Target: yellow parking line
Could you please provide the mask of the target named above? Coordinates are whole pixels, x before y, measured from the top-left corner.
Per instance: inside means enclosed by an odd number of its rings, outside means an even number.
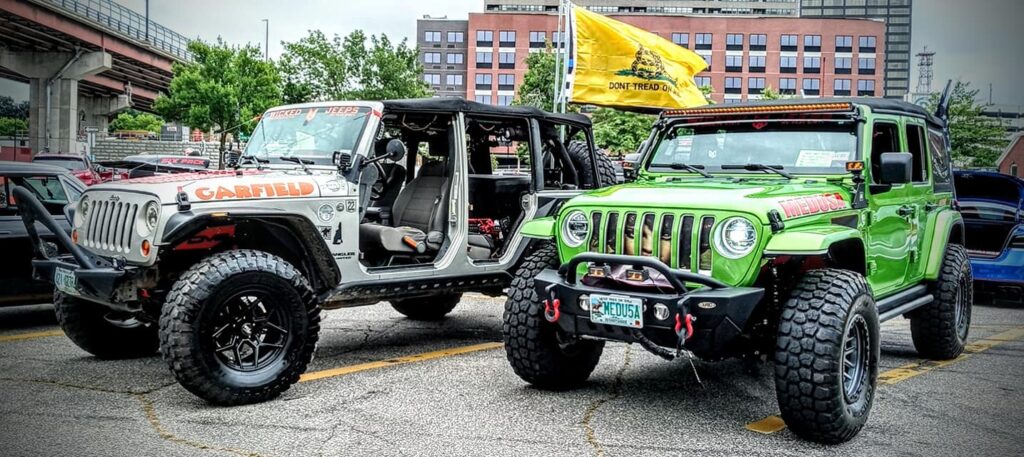
[[[300,382],[305,382],[334,377],[399,365],[425,361],[474,352],[502,348],[503,343],[491,342],[422,353],[390,359],[346,366],[303,374],[300,378]]]
[[[1024,338],[1024,326],[1019,326],[1011,329],[966,345],[963,353],[955,359],[940,361],[924,360],[889,370],[879,374],[878,385],[892,385],[934,370],[945,367],[965,359],[974,354],[980,353],[1004,343],[1018,340]],[[748,430],[764,434],[771,434],[782,430],[786,427],[784,422],[779,416],[771,416],[748,424],[744,427]]]
[[[26,340],[46,337],[61,336],[65,334],[60,330],[52,330],[48,331],[45,331],[7,335],[0,336],[0,343]]]

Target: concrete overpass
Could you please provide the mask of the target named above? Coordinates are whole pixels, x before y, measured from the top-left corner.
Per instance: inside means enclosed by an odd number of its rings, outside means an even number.
[[[30,147],[35,154],[46,149],[53,152],[78,152],[82,150],[79,140],[87,127],[106,130],[109,116],[130,107],[145,111],[151,110],[156,94],[167,89],[172,76],[171,63],[190,59],[186,48],[189,39],[149,20],[145,16],[110,0],[0,0],[0,77],[29,83],[30,89]]]

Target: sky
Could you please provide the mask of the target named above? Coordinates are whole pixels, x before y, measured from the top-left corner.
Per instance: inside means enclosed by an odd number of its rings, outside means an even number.
[[[485,0],[179,0],[175,1],[150,1],[151,19],[189,37],[215,40],[219,35],[232,44],[252,43],[263,47],[265,30],[263,19],[269,19],[270,54],[273,59],[282,52],[281,41],[298,41],[312,29],[319,29],[329,36],[361,29],[370,34],[384,33],[393,38],[408,38],[414,45],[417,19],[427,14],[465,20],[469,12],[480,12]],[[939,90],[947,79],[959,79],[971,82],[973,88],[981,89],[980,100],[987,103],[990,83],[992,87],[993,103],[1015,107],[1024,106],[1024,36],[1019,29],[1024,15],[1024,0],[914,0],[912,51],[916,53],[926,46],[936,52],[933,90]],[[10,94],[21,99],[27,98],[27,87],[0,80],[0,94]],[[117,0],[123,4],[138,11],[144,11],[145,0]],[[916,86],[916,59],[912,73],[911,90]]]

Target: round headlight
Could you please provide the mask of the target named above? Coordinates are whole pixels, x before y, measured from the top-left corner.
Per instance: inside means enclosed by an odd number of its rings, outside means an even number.
[[[562,232],[563,236],[563,240],[566,245],[570,247],[577,247],[583,244],[589,234],[590,228],[590,221],[584,213],[579,211],[574,211],[566,217]]]
[[[150,231],[155,230],[159,221],[160,212],[159,205],[155,202],[151,202],[146,205],[144,214],[146,227]]]
[[[735,217],[724,220],[718,227],[715,233],[715,242],[717,250],[722,256],[732,259],[737,259],[745,256],[751,252],[756,245],[756,239],[757,235],[754,226],[747,219],[740,217]]]

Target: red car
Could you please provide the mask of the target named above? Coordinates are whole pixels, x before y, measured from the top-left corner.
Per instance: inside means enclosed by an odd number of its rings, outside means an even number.
[[[109,181],[114,179],[114,172],[106,168],[95,165],[85,155],[63,154],[55,154],[44,153],[34,156],[32,162],[58,166],[70,170],[71,174],[88,186]]]

